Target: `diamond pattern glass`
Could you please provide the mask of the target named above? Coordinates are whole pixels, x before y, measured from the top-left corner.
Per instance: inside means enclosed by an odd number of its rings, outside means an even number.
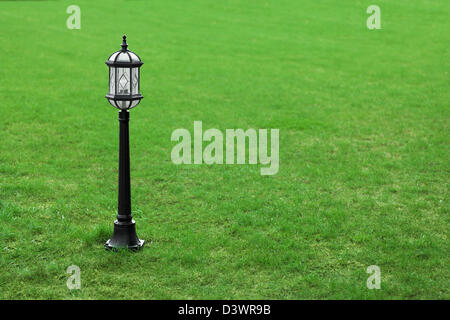
[[[130,69],[128,68],[118,68],[117,79],[118,94],[121,95],[129,95],[130,93],[130,86],[129,82],[130,76]]]

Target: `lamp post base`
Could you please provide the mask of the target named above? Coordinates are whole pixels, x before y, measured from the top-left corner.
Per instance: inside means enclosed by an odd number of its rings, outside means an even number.
[[[120,222],[116,220],[114,223],[114,232],[112,237],[104,245],[106,250],[128,249],[134,251],[140,250],[144,245],[145,241],[138,238],[136,232],[134,219],[130,222]]]

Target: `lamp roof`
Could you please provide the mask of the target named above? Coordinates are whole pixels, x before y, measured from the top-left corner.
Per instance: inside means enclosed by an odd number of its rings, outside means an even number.
[[[126,35],[123,35],[123,40],[121,45],[122,49],[121,50],[114,53],[110,56],[106,62],[106,64],[110,66],[125,67],[134,67],[141,66],[143,63],[137,54],[128,50],[128,45],[126,41]]]

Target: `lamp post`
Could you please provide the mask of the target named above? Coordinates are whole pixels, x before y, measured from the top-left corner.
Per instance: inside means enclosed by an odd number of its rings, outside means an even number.
[[[111,105],[119,109],[120,136],[119,143],[119,168],[118,191],[118,208],[117,219],[114,223],[114,232],[112,237],[105,244],[105,249],[127,248],[133,250],[140,250],[144,245],[144,241],[138,238],[135,229],[135,222],[132,218],[131,209],[130,165],[129,150],[129,109],[136,107],[140,102],[143,97],[140,93],[140,68],[143,63],[136,54],[128,50],[128,45],[126,41],[126,36],[125,34],[121,45],[122,49],[112,54],[106,62],[109,68],[109,91],[106,97]]]

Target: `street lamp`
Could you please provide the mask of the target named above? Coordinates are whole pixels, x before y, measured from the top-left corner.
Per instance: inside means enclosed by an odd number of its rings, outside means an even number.
[[[114,223],[114,232],[112,237],[105,244],[105,249],[127,248],[133,250],[140,250],[144,245],[144,241],[139,239],[136,233],[134,220],[132,219],[131,208],[130,168],[129,149],[129,109],[136,107],[140,102],[143,97],[140,93],[140,68],[143,63],[137,55],[127,49],[126,35],[123,35],[122,49],[112,54],[105,63],[109,66],[109,91],[106,97],[111,105],[119,109],[120,136],[119,145],[118,215],[117,213],[117,219]]]

